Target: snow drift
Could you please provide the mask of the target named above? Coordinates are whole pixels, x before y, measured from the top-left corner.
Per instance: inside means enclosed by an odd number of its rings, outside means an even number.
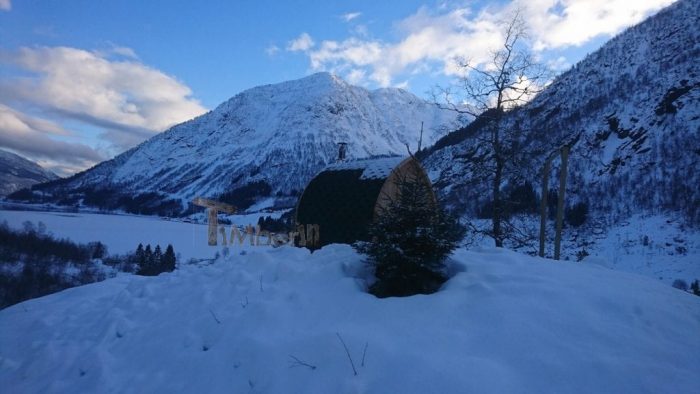
[[[0,312],[0,385],[15,392],[364,392],[368,393],[483,392],[693,392],[700,383],[700,299],[650,279],[591,265],[532,258],[504,250],[458,251],[449,264],[454,275],[438,294],[378,300],[365,292],[367,274],[360,257],[347,245],[330,245],[315,253],[295,248],[250,248],[243,254],[232,247],[230,256],[207,264],[185,266],[173,273],[151,278],[128,275],[18,304]],[[347,354],[337,333],[347,346]]]

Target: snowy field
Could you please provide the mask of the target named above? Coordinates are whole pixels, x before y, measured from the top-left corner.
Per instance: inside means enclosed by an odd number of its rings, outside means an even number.
[[[155,245],[159,243],[163,249],[171,243],[183,261],[193,258],[202,259],[213,257],[217,251],[221,251],[222,246],[207,246],[207,224],[187,223],[149,216],[83,213],[0,210],[0,222],[5,221],[13,228],[21,228],[26,220],[34,223],[43,222],[50,233],[59,238],[67,238],[80,243],[100,241],[107,245],[110,254],[120,254],[134,251],[139,243]],[[226,217],[241,225],[256,224],[260,214],[232,216]],[[225,225],[226,231],[230,235],[231,225]],[[237,243],[230,249],[241,248]],[[243,248],[250,248],[249,244]]]
[[[357,254],[347,245],[331,245],[313,254],[299,248],[254,248],[208,264],[188,265],[172,273],[146,277],[123,274],[115,278],[22,303],[0,311],[0,386],[14,393],[116,392],[123,393],[217,392],[252,393],[463,393],[467,392],[588,393],[696,393],[700,383],[700,298],[680,291],[659,281],[598,266],[533,258],[505,250],[458,251],[449,264],[454,275],[436,295],[378,299],[365,292],[367,274]],[[346,344],[352,363],[338,335]]]

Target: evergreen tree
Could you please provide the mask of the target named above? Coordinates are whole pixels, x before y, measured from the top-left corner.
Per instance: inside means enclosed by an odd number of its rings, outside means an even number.
[[[163,255],[160,245],[156,245],[155,249],[152,252],[150,243],[144,250],[143,245],[140,244],[134,256],[134,260],[138,261],[140,267],[137,272],[137,274],[147,276],[156,276],[163,272],[170,272],[175,269],[176,261],[176,256],[172,245],[168,245],[165,253]]]
[[[693,294],[699,296],[700,296],[700,282],[696,279],[693,283],[692,281],[690,288]]]
[[[155,268],[154,273],[156,275],[162,271],[161,267],[162,263],[162,251],[160,245],[156,245],[153,255],[153,267]]]
[[[154,275],[154,264],[153,253],[151,249],[151,245],[149,243],[145,249],[143,253],[142,263],[140,263],[140,268],[138,272],[141,275],[145,275],[147,276]]]
[[[399,190],[399,196],[395,201],[391,201],[370,227],[369,234],[371,241],[357,243],[354,248],[367,256],[367,262],[374,267],[377,281],[370,289],[371,293],[379,297],[406,296],[417,294],[427,294],[435,292],[446,279],[444,272],[444,260],[457,245],[464,235],[464,228],[451,216],[441,211],[434,200],[429,185],[404,179],[396,183]]]
[[[91,258],[96,259],[100,259],[104,258],[107,254],[107,248],[105,245],[98,241],[99,242],[91,242],[87,245],[91,250]]]
[[[173,246],[169,243],[168,245],[162,259],[162,264],[161,264],[163,272],[171,272],[175,269],[176,263],[176,257]]]
[[[150,244],[147,244],[144,254],[145,258],[145,261],[146,265],[152,265],[153,259],[153,254],[152,249]]]
[[[144,267],[146,263],[145,252],[142,243],[139,243],[136,250],[135,255],[135,263],[140,267]]]
[[[143,248],[143,244],[138,244],[140,245],[136,247],[136,261],[138,264],[142,264],[146,263],[146,252],[144,252]]]

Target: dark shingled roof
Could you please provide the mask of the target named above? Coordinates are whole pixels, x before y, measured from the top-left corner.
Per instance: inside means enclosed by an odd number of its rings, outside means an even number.
[[[403,159],[399,157],[374,159],[335,164],[331,165],[318,174],[306,187],[297,207],[297,224],[318,224],[320,229],[320,246],[332,243],[351,243],[357,240],[366,240],[368,225],[372,222],[374,214],[374,208],[381,189],[390,173],[389,168],[394,169]]]

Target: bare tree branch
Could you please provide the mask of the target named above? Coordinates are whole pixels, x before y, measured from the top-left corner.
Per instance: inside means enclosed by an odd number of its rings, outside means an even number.
[[[351,364],[352,369],[355,376],[359,375],[358,374],[354,364],[353,360],[345,343],[340,334],[336,332],[336,334],[338,338],[342,344],[344,348],[348,358]]]
[[[367,341],[363,350],[363,353],[361,363],[361,367],[364,367],[365,363],[365,359],[366,353],[368,347],[368,343]]]
[[[434,89],[433,97],[440,107],[475,116],[483,125],[470,138],[473,144],[463,155],[456,156],[464,166],[464,172],[471,178],[464,184],[482,187],[488,181],[493,206],[491,235],[498,247],[502,246],[506,238],[520,244],[529,240],[526,234],[509,222],[508,201],[501,195],[504,185],[526,178],[521,169],[531,153],[523,151],[523,136],[521,131],[508,122],[505,116],[507,112],[515,110],[530,100],[543,89],[544,84],[551,75],[545,67],[537,63],[527,49],[527,31],[522,11],[516,10],[510,18],[502,22],[502,41],[500,46],[491,52],[490,58],[485,63],[478,63],[471,60],[459,59],[455,63],[464,72],[459,80],[459,92],[454,91],[451,87]]]
[[[289,355],[289,356],[292,360],[290,363],[290,368],[301,366],[307,367],[312,370],[315,370],[317,367],[306,362],[301,360],[293,355]]]
[[[213,318],[217,323],[217,324],[221,324],[221,322],[217,317],[211,308],[210,310],[209,308],[209,311]]]

